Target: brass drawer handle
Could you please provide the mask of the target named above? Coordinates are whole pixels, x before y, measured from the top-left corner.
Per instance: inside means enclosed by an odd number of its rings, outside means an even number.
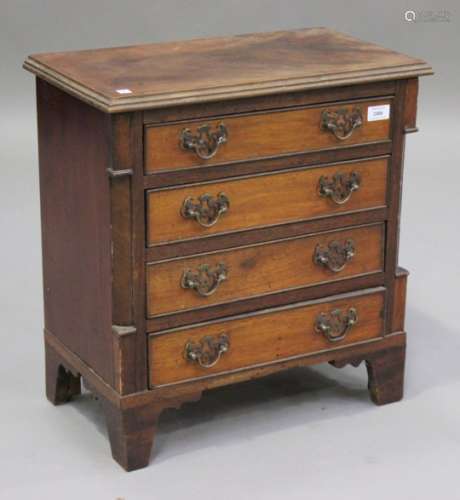
[[[217,126],[217,131],[212,132],[210,124],[205,124],[197,128],[197,133],[193,134],[189,128],[185,128],[181,131],[179,144],[182,149],[194,151],[199,158],[206,160],[212,158],[217,152],[220,145],[226,143],[228,139],[228,132],[223,122]]]
[[[181,284],[182,288],[195,290],[201,297],[208,297],[215,293],[220,284],[227,279],[228,273],[226,266],[222,263],[220,263],[213,268],[207,264],[203,264],[199,266],[197,271],[188,270],[184,271],[181,280]]]
[[[319,181],[318,192],[321,197],[328,197],[335,203],[339,205],[345,204],[350,198],[353,192],[359,190],[361,183],[361,176],[356,172],[352,172],[349,174],[335,173],[330,180],[327,176],[321,176]]]
[[[338,342],[344,339],[349,331],[358,321],[357,309],[353,308],[349,308],[347,312],[343,315],[341,309],[335,309],[328,314],[326,313],[320,313],[317,317],[315,323],[315,331],[324,335],[329,342]]]
[[[337,139],[342,141],[350,138],[356,128],[361,127],[363,122],[361,108],[355,107],[350,111],[345,108],[341,108],[336,111],[332,111],[324,110],[321,114],[321,122],[320,129],[332,132]]]
[[[327,247],[320,244],[316,245],[314,253],[314,262],[319,265],[326,267],[330,270],[337,273],[343,270],[348,262],[355,256],[355,249],[354,242],[350,239],[340,242],[335,240],[328,243]]]
[[[204,194],[198,197],[198,202],[195,202],[192,197],[185,198],[181,208],[181,213],[182,217],[195,220],[203,227],[208,228],[214,226],[219,219],[219,217],[229,210],[230,206],[230,202],[227,196],[223,193],[219,193],[216,198],[209,194]]]
[[[186,343],[184,355],[186,359],[189,361],[198,363],[202,368],[210,368],[216,365],[222,355],[228,351],[230,347],[230,342],[228,337],[224,333],[217,338],[210,336],[206,336],[196,343],[190,341]]]

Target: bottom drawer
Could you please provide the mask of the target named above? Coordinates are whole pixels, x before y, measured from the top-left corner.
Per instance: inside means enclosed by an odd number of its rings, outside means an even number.
[[[149,348],[150,386],[165,385],[191,379],[210,376],[233,370],[249,368],[255,365],[267,364],[293,357],[348,345],[376,338],[383,335],[384,325],[384,303],[385,289],[379,288],[351,293],[319,300],[271,309],[222,321],[216,321],[189,326],[149,335]]]

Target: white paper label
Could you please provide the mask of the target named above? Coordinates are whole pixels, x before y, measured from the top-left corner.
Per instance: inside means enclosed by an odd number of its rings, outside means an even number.
[[[133,92],[129,89],[125,88],[126,89],[118,89],[115,91],[119,94],[130,94]]]
[[[384,105],[372,106],[368,107],[368,111],[367,120],[368,122],[381,120],[385,120],[389,119],[390,115],[390,107],[389,103]]]

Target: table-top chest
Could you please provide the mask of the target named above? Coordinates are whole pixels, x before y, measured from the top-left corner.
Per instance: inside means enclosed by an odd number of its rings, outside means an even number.
[[[329,362],[339,366],[367,361],[371,396],[378,405],[402,398],[405,351],[404,313],[407,272],[398,267],[398,241],[404,134],[415,131],[418,76],[432,74],[431,68],[422,61],[322,28],[170,43],[30,56],[23,66],[37,75],[37,93],[48,397],[54,403],[62,403],[80,392],[80,376],[102,400],[107,417],[113,455],[127,470],[147,465],[157,420],[162,410],[200,397],[201,391],[301,365]]]

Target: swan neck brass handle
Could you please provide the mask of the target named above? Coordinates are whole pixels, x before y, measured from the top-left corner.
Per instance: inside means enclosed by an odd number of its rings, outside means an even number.
[[[192,151],[200,158],[204,160],[207,160],[215,156],[220,146],[228,141],[228,132],[223,122],[222,122],[217,126],[215,131],[211,131],[211,127],[208,123],[198,127],[195,134],[188,128],[183,129],[180,134],[179,144],[182,149]]]
[[[228,351],[230,347],[230,342],[228,336],[224,334],[222,334],[216,338],[212,336],[205,336],[200,341],[196,342],[189,341],[185,346],[184,355],[186,360],[196,363],[203,368],[207,369],[216,365],[220,359],[222,355]]]
[[[362,112],[358,106],[350,110],[346,108],[341,108],[334,111],[324,110],[321,114],[321,124],[320,126],[321,130],[330,131],[338,140],[343,141],[351,137],[354,131],[354,130],[363,125]]]
[[[338,342],[344,339],[352,327],[358,323],[358,317],[357,310],[351,306],[344,315],[340,309],[333,310],[329,313],[321,313],[316,317],[315,324],[315,331],[323,335],[330,343]]]
[[[330,198],[335,204],[342,205],[349,201],[353,192],[358,191],[361,185],[361,176],[356,172],[351,172],[350,174],[338,173],[334,174],[331,179],[326,176],[321,176],[319,181],[318,192],[320,196]]]
[[[228,211],[230,207],[230,202],[227,196],[223,193],[219,193],[216,198],[209,194],[204,194],[198,197],[197,202],[191,197],[186,198],[183,203],[180,212],[183,217],[187,219],[193,219],[199,223],[202,227],[208,228],[214,226],[222,215]]]
[[[208,297],[215,293],[221,283],[227,279],[228,275],[227,267],[222,263],[217,264],[214,268],[207,264],[203,264],[198,267],[197,271],[188,270],[184,271],[181,280],[181,288],[194,290],[199,295],[203,297]]]
[[[318,265],[324,266],[333,272],[337,273],[343,270],[348,262],[355,256],[355,247],[354,242],[350,239],[349,239],[342,242],[335,240],[328,243],[327,247],[320,244],[316,245],[314,253],[314,262]]]

